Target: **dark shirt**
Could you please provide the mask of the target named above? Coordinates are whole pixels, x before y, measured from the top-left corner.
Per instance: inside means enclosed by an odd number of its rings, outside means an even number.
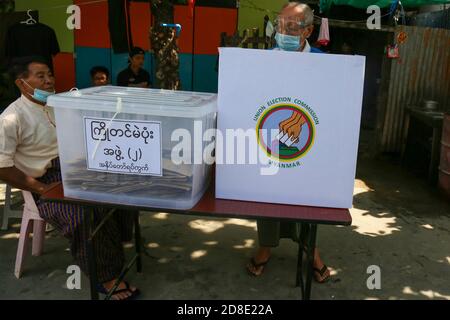
[[[5,67],[8,65],[8,61],[5,58],[7,35],[8,31],[12,26],[17,24],[28,19],[26,12],[20,11],[22,12],[18,12],[0,13],[0,43],[5,45],[0,46],[0,66]],[[37,15],[37,11],[31,11],[30,13],[33,18],[37,21],[38,19]]]
[[[136,74],[132,71],[130,67],[128,67],[119,73],[117,79],[117,85],[120,86],[125,86],[127,87],[131,85],[133,86],[146,82],[148,87],[151,87],[150,77],[149,73],[145,70],[141,68],[140,70],[139,68],[138,74]]]
[[[14,25],[8,30],[6,38],[6,48],[5,53],[7,57],[11,59],[16,57],[31,56],[36,55],[45,58],[52,67],[52,56],[53,56],[60,52],[59,45],[54,30],[45,24],[39,23],[28,25],[19,23]]]

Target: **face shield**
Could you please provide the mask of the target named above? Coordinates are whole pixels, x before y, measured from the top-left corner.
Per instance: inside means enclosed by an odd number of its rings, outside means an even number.
[[[282,34],[292,36],[302,36],[306,28],[313,24],[307,24],[304,20],[297,17],[290,17],[278,16],[276,20],[275,21],[275,28],[276,32]]]
[[[282,50],[289,51],[298,51],[306,39],[305,32],[310,24],[306,24],[304,20],[296,17],[287,17],[279,16],[275,21],[275,31],[276,29],[275,39],[277,43],[278,48]]]

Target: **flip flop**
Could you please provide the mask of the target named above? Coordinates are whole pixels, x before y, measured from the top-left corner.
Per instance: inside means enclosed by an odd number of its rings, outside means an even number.
[[[257,268],[263,267],[260,274],[258,274],[254,272],[253,273],[247,265],[247,268],[246,268],[249,274],[256,277],[260,276],[263,274],[265,267],[269,261],[270,259],[270,258],[264,262],[258,263],[257,264],[254,258],[251,258],[250,261],[251,266],[255,269],[259,269]]]
[[[326,271],[327,273],[328,268],[325,264],[321,269],[316,268],[312,269],[319,274],[321,278],[322,278],[325,273]],[[328,282],[330,280],[331,276],[332,275],[328,274],[327,277],[323,278],[320,282],[315,276],[314,278],[316,281],[317,282],[322,284]]]
[[[120,299],[120,301],[125,300],[132,300],[136,298],[140,293],[139,289],[132,291],[128,282],[124,281],[126,288],[117,290],[117,288],[111,296],[122,293],[127,292],[131,293],[131,295],[124,299]],[[109,292],[103,285],[99,284],[97,288],[97,291],[102,294],[108,295],[110,293]]]

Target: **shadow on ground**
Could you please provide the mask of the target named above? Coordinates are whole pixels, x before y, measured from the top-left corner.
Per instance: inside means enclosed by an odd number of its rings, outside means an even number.
[[[318,244],[325,262],[332,268],[333,280],[325,285],[313,284],[312,299],[450,299],[450,287],[447,282],[450,277],[450,204],[438,196],[436,190],[391,162],[384,160],[359,159],[351,227],[320,226]],[[296,245],[290,241],[284,240],[274,252],[273,257],[264,274],[258,278],[250,277],[246,272],[244,266],[256,248],[256,222],[234,219],[209,219],[160,213],[143,213],[141,219],[147,254],[144,258],[144,275],[137,275],[133,269],[129,277],[130,281],[139,286],[143,292],[142,299],[298,299],[300,292],[294,285],[296,258]],[[81,290],[67,290],[66,285],[66,269],[72,263],[67,241],[54,232],[47,236],[44,256],[27,258],[24,275],[20,280],[14,278],[13,271],[19,226],[17,219],[8,232],[0,232],[0,279],[4,289],[0,291],[0,299],[88,299],[89,295],[87,278],[83,278]],[[380,266],[381,272],[381,290],[369,290],[367,286],[367,268],[372,265]],[[134,248],[126,248],[127,253],[131,256]]]

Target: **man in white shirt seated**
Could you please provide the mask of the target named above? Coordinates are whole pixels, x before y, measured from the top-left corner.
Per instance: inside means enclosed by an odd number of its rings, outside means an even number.
[[[54,226],[66,237],[71,241],[71,253],[80,267],[88,276],[87,251],[87,244],[88,234],[83,225],[85,217],[84,208],[78,205],[46,203],[40,200],[40,196],[61,180],[61,174],[59,164],[56,127],[53,110],[46,105],[47,97],[55,93],[55,81],[52,73],[46,61],[39,57],[24,57],[14,61],[10,71],[15,83],[21,92],[21,97],[12,103],[0,116],[0,179],[15,187],[32,192],[41,217]],[[98,279],[101,284],[98,290],[104,292],[112,288],[124,265],[124,255],[122,243],[122,224],[133,213],[125,212],[116,212],[114,219],[109,219],[96,236],[94,242],[96,253],[97,275]],[[129,286],[126,282],[122,282],[111,298],[118,300],[134,298],[139,292],[136,288]],[[98,210],[95,215],[96,224],[107,213],[103,210]]]

